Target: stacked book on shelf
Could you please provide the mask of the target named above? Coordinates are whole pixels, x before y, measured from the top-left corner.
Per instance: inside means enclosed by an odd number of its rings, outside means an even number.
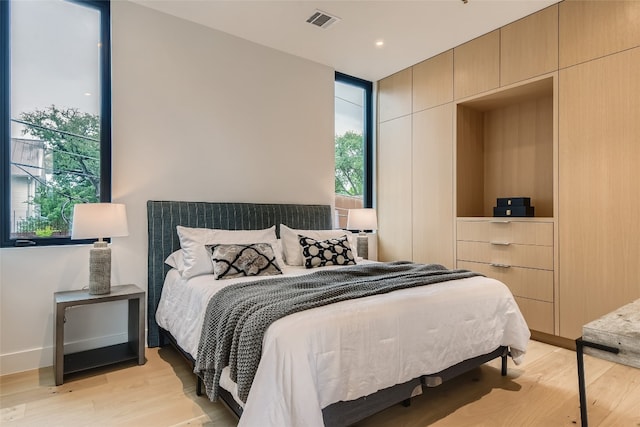
[[[493,213],[494,217],[534,217],[534,207],[530,205],[532,200],[528,197],[511,197],[509,198],[497,198],[497,205],[493,209]]]

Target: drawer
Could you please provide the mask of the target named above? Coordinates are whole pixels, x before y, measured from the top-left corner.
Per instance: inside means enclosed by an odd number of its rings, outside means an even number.
[[[457,241],[457,260],[470,261],[512,267],[523,267],[540,269],[553,270],[553,246],[543,246],[510,244],[506,245],[502,244],[494,244],[485,242],[465,241]]]
[[[457,219],[457,240],[488,242],[499,242],[532,245],[553,246],[553,223],[547,222],[519,221],[511,219],[496,219],[476,220],[471,220]]]
[[[553,271],[527,268],[515,267],[504,268],[482,263],[463,261],[457,261],[457,268],[465,269],[477,272],[498,280],[506,284],[509,288],[514,296],[523,297],[552,303],[554,300]]]
[[[554,307],[553,303],[546,302],[519,297],[516,296],[515,299],[528,325],[529,329],[550,334],[554,334]]]

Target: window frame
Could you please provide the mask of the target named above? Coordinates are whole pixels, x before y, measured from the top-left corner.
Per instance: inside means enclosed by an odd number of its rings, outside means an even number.
[[[364,153],[363,208],[373,208],[373,178],[374,174],[373,163],[373,112],[372,101],[373,83],[369,81],[335,71],[335,82],[338,82],[358,87],[364,90],[365,94],[364,105],[364,126],[363,133]]]
[[[85,244],[94,240],[73,240],[69,237],[17,239],[11,237],[11,175],[10,158],[11,130],[10,121],[11,117],[10,74],[11,67],[10,60],[10,5],[14,0],[9,1],[0,1],[0,61],[1,77],[0,86],[4,95],[0,101],[0,184],[3,190],[2,210],[0,208],[0,247],[47,246],[54,245]],[[112,143],[111,118],[111,40],[110,31],[111,21],[109,0],[63,0],[80,6],[96,8],[100,14],[100,35],[102,46],[100,54],[100,88],[101,92],[100,123],[100,202],[111,202],[111,173],[112,155],[111,151]]]

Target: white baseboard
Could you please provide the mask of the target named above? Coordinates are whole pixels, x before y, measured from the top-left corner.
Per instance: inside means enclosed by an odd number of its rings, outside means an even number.
[[[52,366],[54,354],[53,346],[50,346],[41,348],[31,349],[13,353],[9,353],[0,355],[0,376],[20,372]],[[121,333],[112,335],[65,343],[65,354],[73,353],[117,344],[127,342],[128,338],[127,333]]]

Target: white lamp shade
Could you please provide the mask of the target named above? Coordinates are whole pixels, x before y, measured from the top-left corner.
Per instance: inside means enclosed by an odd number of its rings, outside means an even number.
[[[72,239],[84,239],[114,237],[128,236],[128,227],[126,213],[126,209],[124,204],[103,203],[83,203],[74,205],[74,210],[72,228]]]
[[[347,230],[377,230],[377,214],[375,209],[371,208],[364,208],[362,209],[350,209],[348,213],[347,224]]]

